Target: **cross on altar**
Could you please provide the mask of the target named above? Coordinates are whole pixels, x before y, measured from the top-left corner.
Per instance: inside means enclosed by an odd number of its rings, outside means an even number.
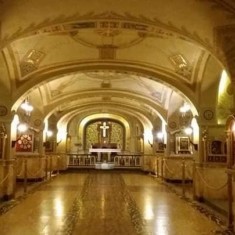
[[[106,130],[109,129],[109,126],[106,125],[106,122],[104,122],[102,127],[101,125],[100,127],[102,130],[102,136],[105,137],[106,137]]]

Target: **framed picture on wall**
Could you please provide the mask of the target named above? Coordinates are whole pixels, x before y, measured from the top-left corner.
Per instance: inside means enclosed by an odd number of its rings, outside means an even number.
[[[157,152],[164,152],[164,148],[165,146],[163,142],[159,142],[158,144],[157,142]]]
[[[52,141],[47,141],[44,143],[45,151],[46,152],[53,152],[53,146],[54,142]]]
[[[16,142],[16,152],[33,152],[33,135],[31,134],[22,134],[24,135],[19,135]]]
[[[176,153],[179,154],[184,154],[191,153],[191,147],[190,140],[188,136],[176,136]]]
[[[222,149],[222,143],[223,145],[222,141],[218,140],[213,140],[212,142],[211,140],[210,153],[213,154],[220,154],[224,153],[222,151],[223,147]]]

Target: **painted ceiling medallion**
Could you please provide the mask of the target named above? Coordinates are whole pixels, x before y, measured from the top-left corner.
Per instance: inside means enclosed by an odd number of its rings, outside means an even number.
[[[175,129],[177,126],[176,122],[172,121],[170,123],[169,121],[169,126],[171,129]]]
[[[6,116],[7,115],[8,111],[6,106],[0,105],[0,116]]]
[[[203,117],[207,120],[212,120],[214,116],[214,115],[213,111],[208,109],[209,110],[205,110],[203,114]]]
[[[35,121],[34,119],[34,125],[38,127],[39,126],[43,123],[42,122],[40,119],[36,119]]]

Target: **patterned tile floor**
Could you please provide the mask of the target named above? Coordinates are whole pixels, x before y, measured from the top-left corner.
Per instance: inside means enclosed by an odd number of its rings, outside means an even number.
[[[230,234],[225,228],[223,222],[212,213],[189,199],[187,200],[183,199],[168,186],[148,175],[136,172],[104,171],[93,171],[62,174],[32,190],[27,196],[19,196],[17,199],[4,204],[0,209],[0,235],[7,235],[82,235],[210,235],[217,234],[219,235]]]

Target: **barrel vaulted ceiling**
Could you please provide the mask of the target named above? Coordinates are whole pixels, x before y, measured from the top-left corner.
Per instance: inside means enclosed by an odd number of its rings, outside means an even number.
[[[203,95],[212,87],[218,86],[220,78],[219,74],[225,66],[233,81],[235,77],[235,2],[231,0],[122,0],[116,1],[110,0],[91,1],[66,0],[29,0],[0,0],[0,43],[1,53],[0,64],[1,102],[14,108],[28,95],[37,109],[45,116],[54,112],[59,112],[75,114],[90,114],[102,112],[124,113],[128,110],[134,113],[141,113],[147,117],[159,114],[166,119],[169,109],[173,109],[177,98],[180,102],[184,99],[189,100],[197,108],[201,103]],[[210,102],[204,106],[212,106],[217,104]],[[212,65],[217,66],[215,70],[211,69]]]

